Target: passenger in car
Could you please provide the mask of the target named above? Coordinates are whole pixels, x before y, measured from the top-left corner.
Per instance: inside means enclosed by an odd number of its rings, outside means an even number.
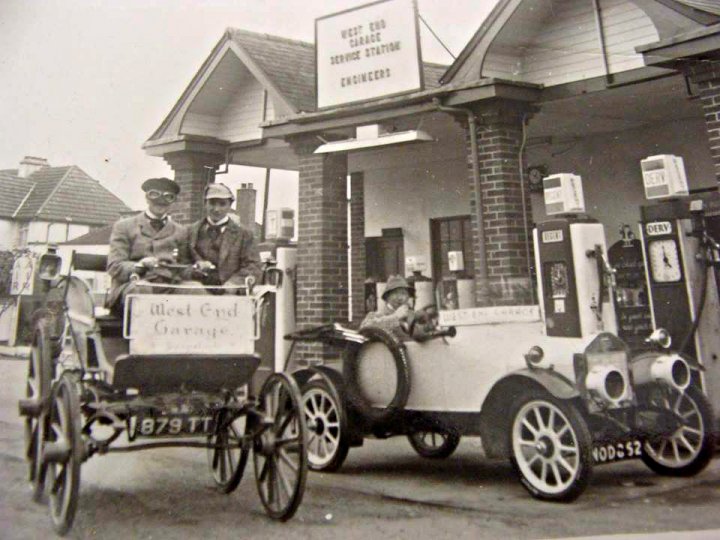
[[[180,191],[180,185],[167,178],[150,178],[142,184],[147,206],[145,211],[119,221],[114,224],[111,234],[107,270],[112,279],[111,289],[108,296],[107,306],[114,310],[121,309],[125,297],[130,293],[171,292],[162,288],[150,287],[137,283],[136,278],[141,277],[145,282],[162,283],[171,283],[179,281],[178,276],[162,264],[169,263],[190,264],[190,255],[188,247],[188,228],[181,224],[174,222],[168,214]]]
[[[366,315],[360,326],[362,328],[371,326],[381,328],[400,337],[408,337],[407,331],[402,327],[409,328],[416,316],[412,303],[416,290],[400,275],[389,277],[385,290],[382,295],[384,305]]]
[[[189,237],[190,252],[196,271],[193,277],[198,278],[205,286],[242,286],[249,275],[257,281],[261,274],[260,260],[253,233],[232,220],[229,214],[234,197],[231,190],[223,184],[214,183],[208,185],[205,191],[205,203],[206,217],[190,226]],[[211,293],[222,294],[229,289],[210,289]]]

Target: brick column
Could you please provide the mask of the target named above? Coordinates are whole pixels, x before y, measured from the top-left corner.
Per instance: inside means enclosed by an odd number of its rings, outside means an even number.
[[[352,310],[353,326],[357,326],[363,319],[365,312],[364,300],[366,272],[364,207],[364,176],[362,172],[351,173],[350,186],[350,213],[351,219],[350,228],[352,252],[351,257],[351,264],[352,280],[351,284],[352,294]]]
[[[716,60],[698,61],[691,65],[686,73],[698,87],[702,106],[704,111],[707,135],[709,145],[714,165],[716,180],[720,183],[720,61]]]
[[[291,144],[299,159],[299,177],[297,301],[296,319],[298,328],[306,328],[318,325],[346,321],[348,317],[347,196],[346,191],[347,159],[345,154],[312,154],[319,144],[316,137],[291,140]],[[338,352],[319,344],[299,344],[296,348],[296,358],[299,362],[335,359],[339,357]]]
[[[530,194],[525,192],[525,217],[523,211],[519,154],[521,149],[523,115],[529,113],[527,106],[505,102],[496,102],[476,109],[479,183],[473,171],[471,139],[469,131],[466,138],[467,142],[469,178],[471,198],[471,217],[475,250],[476,286],[476,301],[478,306],[527,304],[532,302],[531,277],[528,270],[528,251],[532,246],[531,231],[526,231],[524,217],[530,223]],[[483,202],[478,213],[478,196]],[[480,222],[482,218],[483,234],[481,242]],[[486,279],[482,278],[483,264],[486,270]]]
[[[165,161],[171,166],[175,174],[175,181],[181,186],[181,191],[172,211],[173,217],[182,223],[191,223],[203,218],[203,192],[206,184],[215,181],[215,168],[224,161],[224,157],[220,155],[197,152],[179,152],[170,154],[164,156]]]

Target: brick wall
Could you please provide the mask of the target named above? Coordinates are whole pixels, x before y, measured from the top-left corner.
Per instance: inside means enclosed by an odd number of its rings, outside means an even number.
[[[697,84],[702,106],[704,110],[708,141],[714,165],[716,180],[720,182],[720,61],[711,61],[699,61],[689,66],[687,74],[693,82]]]
[[[478,186],[473,175],[471,152],[471,138],[467,134],[468,170],[471,198],[471,215],[475,253],[476,283],[476,301],[478,306],[527,304],[532,302],[531,282],[528,267],[528,251],[531,241],[524,224],[525,217],[530,222],[530,197],[526,190],[524,199],[526,214],[523,214],[523,195],[521,189],[519,154],[522,141],[522,108],[497,104],[477,112],[477,133],[479,176]],[[484,233],[484,254],[480,240],[479,219],[483,219]],[[487,280],[483,280],[477,272],[485,264]],[[482,198],[482,209],[478,212],[477,193]]]
[[[347,201],[346,188],[347,160],[345,155],[324,154],[318,155],[312,153],[317,146],[315,141],[293,141],[293,147],[299,158],[299,203],[297,297],[296,319],[298,328],[305,328],[340,321],[347,321],[348,316]],[[337,359],[338,352],[318,344],[297,344],[294,360],[302,364],[308,360]]]
[[[203,192],[207,183],[215,180],[215,167],[224,161],[224,157],[219,155],[195,152],[181,152],[165,155],[165,160],[173,168],[175,180],[181,187],[181,191],[172,211],[173,218],[182,223],[191,223],[202,218],[204,214],[204,207]]]
[[[364,284],[366,267],[365,260],[365,244],[364,239],[365,235],[364,210],[364,178],[363,173],[353,173],[351,177],[350,198],[350,205],[351,219],[350,228],[352,251],[351,269],[352,273],[352,317],[354,325],[359,325],[365,315],[364,296]]]

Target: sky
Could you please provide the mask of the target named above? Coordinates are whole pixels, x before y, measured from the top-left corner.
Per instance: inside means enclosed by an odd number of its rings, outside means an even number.
[[[313,42],[315,18],[369,3],[362,0],[0,0],[0,169],[14,169],[25,155],[47,158],[51,166],[77,165],[132,207],[140,209],[144,201],[139,186],[145,178],[174,175],[162,158],[148,156],[141,147],[170,111],[228,26]],[[459,54],[495,4],[496,0],[417,0],[420,14],[454,55]],[[292,206],[297,193],[293,174],[273,171],[271,181],[270,197],[269,208]],[[242,182],[254,182],[261,198],[264,170],[233,166],[229,174],[217,178],[235,189]],[[452,58],[421,22],[421,49],[425,61],[451,64]]]

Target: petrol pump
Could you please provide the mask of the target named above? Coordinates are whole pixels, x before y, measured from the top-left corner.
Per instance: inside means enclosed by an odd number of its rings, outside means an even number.
[[[598,221],[585,214],[581,177],[564,173],[549,176],[543,179],[544,196],[547,214],[552,218],[538,224],[534,232],[534,241],[540,309],[548,336],[561,337],[584,338],[601,331],[617,333],[617,326],[611,291],[613,271],[608,264],[604,228]]]
[[[720,228],[720,193],[713,191],[689,195],[681,158],[664,155],[651,157],[641,162],[646,196],[652,203],[641,207],[640,236],[642,243],[653,328],[665,328],[670,333],[674,348],[697,360],[701,367],[699,383],[715,409],[720,411],[720,303],[718,295],[720,276],[718,272],[718,243]]]

